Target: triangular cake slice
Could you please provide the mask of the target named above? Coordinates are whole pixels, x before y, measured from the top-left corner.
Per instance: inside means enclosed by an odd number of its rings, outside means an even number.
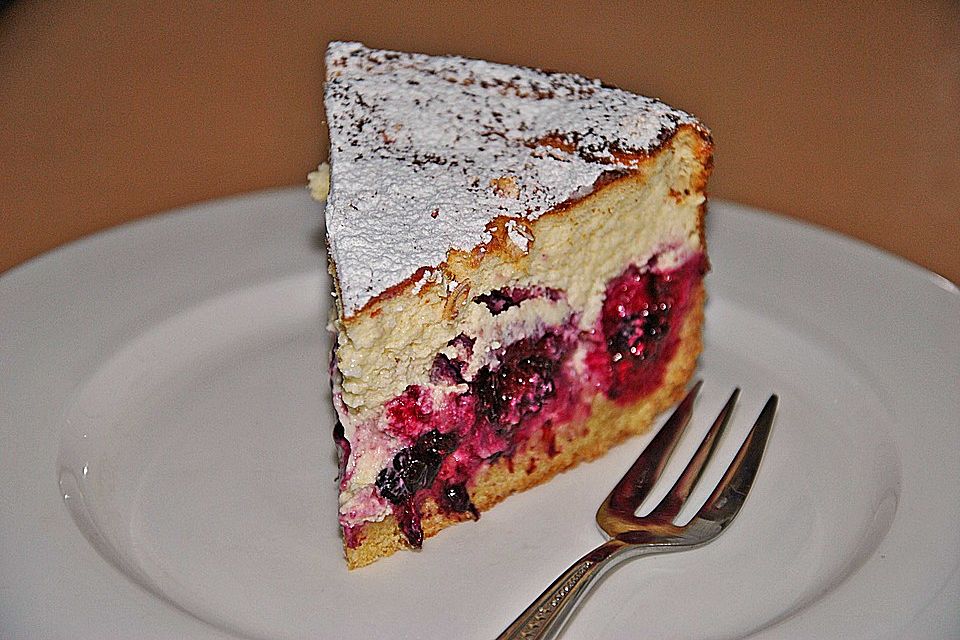
[[[325,102],[330,135],[330,187],[325,216],[331,269],[336,292],[333,389],[339,421],[335,434],[340,456],[340,517],[348,566],[360,567],[404,548],[419,548],[425,538],[454,523],[475,518],[512,493],[532,487],[650,427],[656,416],[679,398],[694,369],[699,351],[707,260],[703,235],[704,191],[711,164],[712,143],[708,130],[690,115],[656,101],[577,76],[459,58],[374,50],[355,43],[333,43],[328,48]]]

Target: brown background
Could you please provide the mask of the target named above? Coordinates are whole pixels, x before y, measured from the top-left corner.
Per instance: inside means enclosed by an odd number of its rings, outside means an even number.
[[[271,186],[300,184],[326,153],[322,113],[322,52],[329,39],[358,39],[371,46],[463,55],[578,72],[660,98],[700,116],[713,130],[718,149],[711,194],[813,221],[891,251],[960,282],[960,2],[825,3],[819,7],[777,2],[715,3],[572,2],[535,4],[427,2],[142,2],[58,3],[21,0],[0,12],[0,271],[74,238],[178,205]]]

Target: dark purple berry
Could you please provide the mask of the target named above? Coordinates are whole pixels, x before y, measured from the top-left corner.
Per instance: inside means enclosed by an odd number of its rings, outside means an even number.
[[[555,394],[554,376],[558,361],[545,357],[522,354],[535,352],[550,353],[553,349],[546,349],[550,342],[546,337],[531,347],[525,339],[510,347],[498,368],[492,372],[487,366],[478,372],[475,381],[478,411],[490,421],[508,428],[518,425],[524,418],[540,411],[545,401]]]
[[[526,300],[543,297],[556,301],[564,295],[556,289],[540,287],[525,288],[521,287],[505,287],[478,296],[473,299],[474,302],[484,304],[492,315],[496,315]]]
[[[422,548],[423,534],[420,515],[412,501],[405,501],[394,511],[398,526],[410,545],[414,548],[418,549]]]
[[[457,385],[465,382],[462,373],[462,367],[464,363],[458,360],[451,361],[444,353],[438,353],[434,360],[430,375],[430,381],[434,384]]]
[[[445,486],[441,495],[441,506],[449,511],[458,513],[469,512],[475,519],[479,519],[479,512],[470,499],[468,492],[463,484],[450,484]]]
[[[665,303],[661,303],[638,313],[629,315],[620,319],[615,331],[607,340],[608,349],[615,363],[629,356],[640,360],[644,360],[657,354],[657,343],[663,339],[669,330],[668,316],[670,307]]]
[[[479,303],[486,305],[492,315],[496,315],[515,305],[520,304],[502,290],[495,290],[488,293],[477,296],[473,301]]]
[[[401,475],[392,468],[385,468],[378,474],[376,485],[381,495],[394,504],[400,504],[410,498],[410,493],[402,480]]]
[[[413,499],[414,494],[423,489],[430,487],[435,481],[444,460],[458,445],[458,436],[453,433],[442,433],[438,430],[434,429],[421,435],[413,446],[402,449],[395,454],[391,467],[387,467],[379,473],[376,483],[381,495],[395,505],[394,513],[399,527],[411,546],[418,548],[422,545],[423,533],[419,513]]]
[[[413,448],[418,451],[423,452],[431,452],[441,457],[445,457],[455,449],[458,443],[458,438],[456,434],[452,432],[448,433],[443,433],[436,429],[430,431],[422,434]]]
[[[404,485],[407,491],[412,494],[427,485],[428,465],[422,458],[416,457],[410,449],[404,449],[397,453],[393,462],[393,467],[402,479]]]
[[[337,449],[339,461],[339,474],[338,479],[343,480],[351,451],[351,447],[349,441],[345,438],[344,427],[338,419],[334,429],[333,436]]]
[[[415,493],[430,486],[434,483],[444,459],[457,447],[458,439],[455,433],[442,433],[435,429],[421,435],[413,446],[402,449],[395,454],[391,467],[384,468],[378,475],[376,484],[381,495],[394,504],[399,504],[410,500]]]
[[[421,486],[424,488],[432,485],[439,471],[443,461],[443,457],[433,450],[427,450],[418,453],[424,465],[424,474]]]

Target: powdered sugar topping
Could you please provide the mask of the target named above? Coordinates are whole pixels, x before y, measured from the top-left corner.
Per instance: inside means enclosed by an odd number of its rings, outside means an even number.
[[[652,99],[604,86],[596,80],[455,57],[439,57],[368,49],[357,43],[331,43],[327,53],[326,107],[330,132],[331,184],[325,212],[330,253],[337,269],[344,315],[353,315],[376,296],[407,279],[420,268],[440,266],[451,249],[469,250],[491,240],[487,225],[497,217],[532,220],[568,200],[584,196],[605,172],[628,169],[683,124],[701,127],[692,116]]]

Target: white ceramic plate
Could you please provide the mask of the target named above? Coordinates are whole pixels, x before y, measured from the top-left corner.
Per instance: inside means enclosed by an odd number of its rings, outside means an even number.
[[[302,188],[264,193],[200,205],[112,230],[39,258],[0,277],[0,636],[6,638],[146,638],[493,637],[569,563],[603,540],[591,519],[598,503],[644,445],[639,439],[553,480],[427,542],[423,553],[403,553],[351,574],[342,563],[337,525],[325,326],[330,301],[322,251],[320,212]],[[948,281],[848,239],[720,201],[711,206],[708,234],[713,262],[697,427],[701,433],[734,385],[745,389],[732,436],[742,435],[771,391],[783,399],[773,436],[753,493],[730,531],[703,550],[639,560],[620,567],[582,608],[565,637],[800,638],[935,638],[960,635],[960,295]],[[724,445],[727,459],[737,444],[735,436]]]

